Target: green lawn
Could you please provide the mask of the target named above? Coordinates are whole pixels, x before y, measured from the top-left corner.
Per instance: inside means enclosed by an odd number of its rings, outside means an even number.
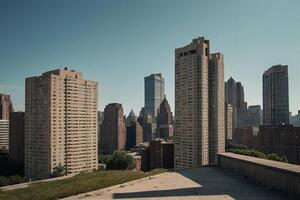
[[[167,171],[160,169],[145,173],[141,172],[124,170],[122,171],[99,171],[91,173],[83,174],[78,175],[67,179],[48,182],[39,183],[31,184],[26,188],[9,191],[0,191],[0,199],[3,200],[52,200],[71,196],[107,187],[119,184],[138,179],[162,173]]]

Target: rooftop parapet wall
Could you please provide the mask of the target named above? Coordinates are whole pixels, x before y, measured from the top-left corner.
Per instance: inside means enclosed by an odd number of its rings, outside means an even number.
[[[218,163],[220,168],[223,168],[234,172],[256,181],[272,189],[278,190],[288,194],[290,197],[298,199],[300,198],[300,165],[295,165],[289,164],[268,160],[247,156],[240,155],[231,153],[220,153],[218,155],[219,159]]]

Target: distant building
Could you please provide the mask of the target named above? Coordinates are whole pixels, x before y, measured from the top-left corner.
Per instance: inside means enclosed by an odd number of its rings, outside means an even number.
[[[254,106],[249,106],[249,108],[238,109],[237,114],[237,128],[249,127],[259,127],[261,124],[261,106],[259,105],[252,105]]]
[[[166,98],[166,96],[162,102],[161,102],[156,120],[157,122],[157,134],[159,138],[167,138],[173,136],[173,117],[170,106]]]
[[[98,99],[98,83],[95,81],[84,80],[81,73],[66,68],[45,72],[41,76],[26,78],[25,103],[25,177],[28,179],[44,179],[50,177],[57,167],[62,166],[65,170],[65,174],[76,174],[81,172],[92,171],[98,168],[98,146],[97,121]]]
[[[144,87],[145,93],[145,113],[150,115],[151,117],[155,118],[157,115],[157,111],[163,99],[165,94],[164,87],[164,79],[161,74],[161,73],[157,74],[152,74],[146,77],[145,76],[144,82],[145,80],[145,89]]]
[[[131,111],[128,116],[126,120],[126,149],[130,149],[137,145],[138,144],[143,143],[143,129],[141,125],[137,122],[137,118],[134,113],[135,112]]]
[[[137,120],[139,124],[143,127],[143,142],[148,142],[157,138],[157,125],[155,119],[156,118],[150,117],[152,116],[146,113],[144,108],[142,108],[139,114],[139,116]]]
[[[100,111],[98,111],[98,153],[99,155],[102,154],[102,150],[101,152],[103,145],[104,147],[103,132],[103,124],[104,116],[104,112]]]
[[[149,145],[143,146],[141,150],[141,167],[142,171],[149,171],[158,168],[170,169],[174,168],[174,142],[172,141],[166,141],[161,139],[157,139],[157,140],[150,141]]]
[[[261,106],[259,105],[252,105],[248,107],[248,125],[251,126],[258,127],[260,126],[262,121],[261,118]]]
[[[226,102],[225,107],[225,140],[228,141],[232,140],[233,130],[233,108],[231,104],[227,104]]]
[[[216,163],[217,153],[224,152],[225,146],[224,103],[224,70],[223,55],[220,53],[210,54],[209,47],[209,41],[202,36],[193,40],[190,44],[180,48],[175,49],[175,127],[174,131],[175,151],[175,169],[193,168],[205,165]]]
[[[11,114],[10,112],[9,129],[9,156],[10,160],[12,160],[18,163],[24,163],[24,156],[25,148],[24,146],[25,140],[24,136],[25,132],[25,113],[23,112],[12,112]]]
[[[10,95],[2,94],[0,94],[0,120],[9,120],[9,115],[12,111],[13,113],[13,108],[12,103],[10,97]]]
[[[264,72],[263,77],[263,125],[289,125],[289,96],[288,73],[288,65],[275,65],[270,68]]]
[[[260,126],[258,134],[256,140],[255,145],[255,149],[262,151],[266,153],[274,153],[280,155],[286,156],[289,162],[295,164],[300,164],[300,127],[294,127],[290,125],[288,126],[284,126],[276,125],[278,126],[262,125],[264,126]]]
[[[0,151],[3,152],[8,153],[9,147],[9,120],[0,120]]]
[[[241,128],[237,128],[234,134],[233,135],[233,139],[234,143],[241,144],[246,146],[250,149],[254,148],[255,139],[257,134],[258,134],[259,128],[257,127],[243,127]]]
[[[247,114],[247,102],[245,102],[244,93],[244,88],[241,82],[236,82],[232,77],[226,81],[225,84],[225,101],[226,103],[231,105],[233,109],[232,121],[233,131],[234,132],[236,128],[239,128],[245,126],[242,124]]]
[[[297,112],[299,113],[293,116],[291,114],[290,119],[290,124],[291,124],[296,127],[300,127],[300,110]]]
[[[123,114],[123,108],[121,104],[117,103],[111,103],[106,106],[104,111],[103,132],[103,152],[107,154],[113,154],[115,150],[120,150],[125,149],[126,133],[126,129]]]
[[[240,83],[242,82],[236,82],[236,99],[237,97],[236,102],[237,100],[236,104],[236,108],[241,109],[247,109],[247,102],[245,102],[244,93],[244,88],[242,84]]]
[[[151,157],[149,145],[148,145],[146,146],[145,146],[140,149],[141,161],[141,171],[142,171],[146,172],[151,170],[151,166],[150,165],[151,161]]]

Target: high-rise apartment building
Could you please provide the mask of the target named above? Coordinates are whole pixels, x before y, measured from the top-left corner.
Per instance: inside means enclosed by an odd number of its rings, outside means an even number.
[[[219,53],[215,53],[210,55],[209,65],[208,69],[209,75],[209,81],[208,85],[209,89],[209,144],[209,164],[217,164],[217,153],[224,151],[225,147],[225,114],[224,107],[225,103],[224,82],[224,61],[223,54]]]
[[[164,79],[161,74],[161,73],[157,74],[152,74],[146,77],[145,76],[144,82],[145,80],[145,89],[144,87],[145,93],[145,112],[150,115],[154,118],[157,116],[157,110],[159,107],[163,99],[165,94],[164,87]]]
[[[263,124],[268,125],[281,125],[285,124],[285,125],[289,124],[289,96],[288,73],[288,65],[275,65],[270,68],[264,72],[263,77]]]
[[[106,106],[104,111],[103,132],[103,152],[106,154],[111,154],[115,152],[113,151],[125,149],[126,135],[126,130],[123,113],[123,108],[121,104],[117,103],[111,103]]]
[[[12,160],[18,163],[24,163],[24,155],[25,149],[24,145],[25,141],[24,137],[25,131],[25,113],[23,112],[12,112],[11,114],[10,112],[9,129],[9,156],[10,160]]]
[[[0,120],[9,120],[9,115],[12,111],[13,113],[13,108],[12,103],[10,97],[10,95],[2,94],[0,94]]]
[[[175,168],[179,169],[192,168],[215,163],[216,153],[225,151],[224,108],[224,74],[223,55],[220,53],[210,55],[209,41],[202,37],[193,40],[190,44],[175,50],[175,127],[174,131],[175,149]]]
[[[66,174],[75,174],[84,171],[91,171],[98,168],[97,120],[98,94],[98,83],[95,81],[84,80],[81,73],[66,68],[46,72],[39,76],[26,79],[25,104],[25,177],[33,179],[42,179],[47,178],[60,166],[64,167]]]
[[[9,120],[0,120],[0,151],[2,151],[8,153],[9,147]]]

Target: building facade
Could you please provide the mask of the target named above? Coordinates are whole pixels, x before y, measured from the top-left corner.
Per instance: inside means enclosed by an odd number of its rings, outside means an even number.
[[[157,74],[152,74],[146,77],[145,76],[144,82],[145,80],[145,89],[144,87],[145,95],[145,110],[146,114],[152,115],[150,116],[154,118],[157,116],[157,111],[163,99],[165,94],[164,87],[164,79],[161,74],[161,73]]]
[[[294,127],[290,125],[289,126],[285,125],[286,126],[278,125],[275,126],[271,125],[264,125],[259,127],[259,131],[255,143],[255,149],[267,153],[274,153],[282,156],[286,156],[289,162],[293,164],[300,164],[300,127]]]
[[[157,126],[155,118],[154,118],[150,115],[146,113],[144,108],[142,108],[139,114],[139,116],[137,120],[140,125],[142,126],[143,130],[143,142],[148,142],[157,138]]]
[[[115,150],[120,150],[125,149],[126,135],[126,130],[122,105],[118,103],[111,103],[106,106],[104,111],[103,132],[103,152],[106,154],[113,154]]]
[[[12,111],[13,113],[13,107],[10,97],[10,95],[2,94],[0,94],[0,120],[9,120],[9,115]]]
[[[11,114],[10,112],[9,129],[9,156],[10,160],[12,160],[18,163],[24,163],[24,156],[25,148],[24,146],[25,140],[24,136],[25,132],[25,113],[23,112],[12,112]]]
[[[209,164],[214,165],[212,164],[217,164],[217,154],[224,151],[225,147],[225,111],[224,107],[225,103],[224,82],[224,58],[223,54],[219,53],[215,53],[210,55],[209,66],[208,70],[209,74],[209,116]]]
[[[104,144],[103,140],[104,142],[103,137],[103,126],[104,116],[104,112],[100,111],[98,111],[98,155],[101,155],[102,153],[102,149]]]
[[[219,53],[211,55],[209,49],[209,41],[202,37],[193,40],[190,44],[175,50],[175,127],[174,131],[175,149],[175,168],[179,169],[192,168],[215,163],[216,153],[223,152],[225,148],[224,111],[224,74],[223,55]]]
[[[9,120],[0,120],[0,151],[3,152],[8,153],[9,147]]]
[[[245,102],[244,93],[244,88],[241,82],[236,82],[231,76],[225,83],[225,103],[230,104],[233,108],[232,123],[233,131],[234,133],[235,129],[241,127],[241,126],[240,122],[244,120],[244,115],[243,114],[247,113],[247,102]]]
[[[227,104],[226,102],[225,107],[225,142],[228,141],[232,140],[233,134],[233,106],[231,104]]]
[[[160,138],[168,138],[173,136],[173,117],[170,106],[166,98],[166,96],[163,101],[161,103],[159,108],[158,113],[156,120],[157,124],[157,136]]]
[[[289,96],[288,73],[288,65],[275,65],[270,68],[264,72],[263,77],[263,125],[289,125]]]
[[[91,171],[98,168],[98,136],[97,131],[98,91],[98,83],[95,81],[84,80],[81,73],[66,68],[45,72],[40,76],[27,78],[25,92],[25,177],[28,179],[42,179],[49,178],[54,171],[61,165],[64,169],[66,174],[75,174],[84,171]]]
[[[134,113],[135,112],[131,111],[126,119],[126,149],[130,149],[141,143],[143,143],[143,129],[141,125],[137,122],[137,118]]]

